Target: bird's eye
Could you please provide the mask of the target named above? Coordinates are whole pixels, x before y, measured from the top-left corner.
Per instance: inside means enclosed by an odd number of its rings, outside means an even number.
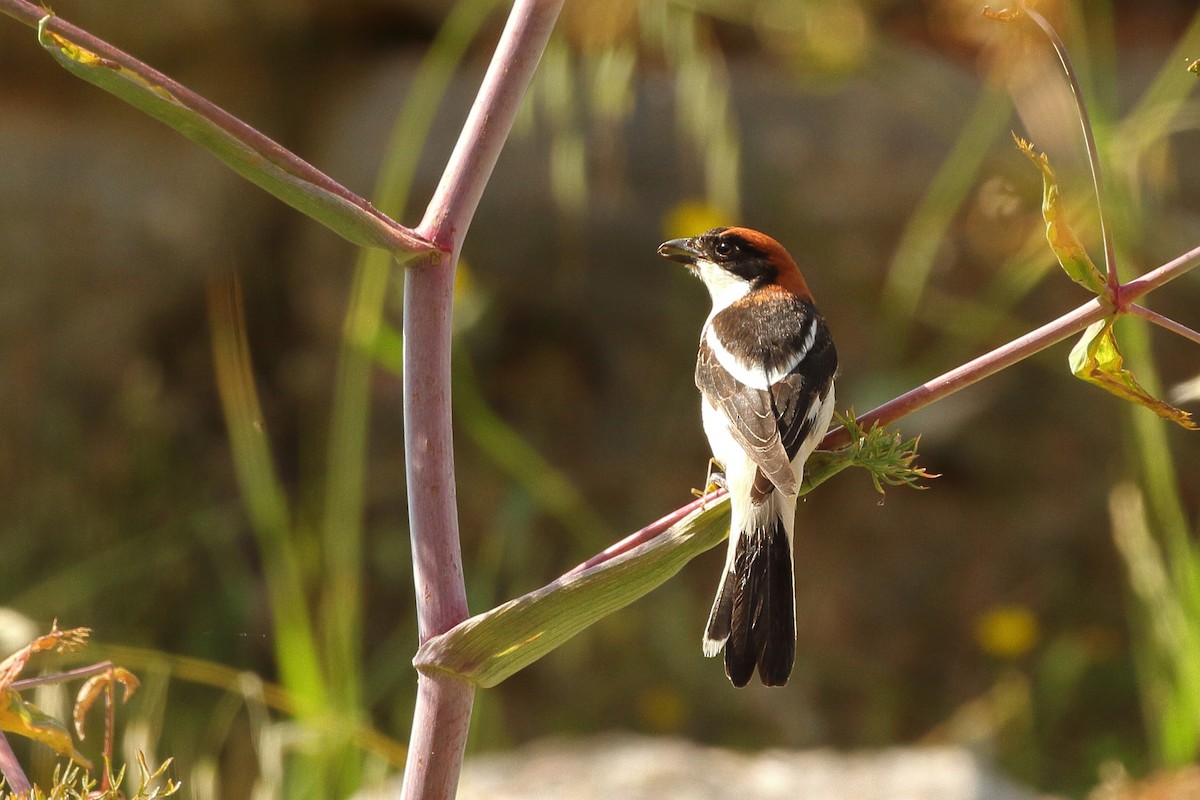
[[[727,239],[721,239],[716,242],[713,249],[715,254],[721,258],[727,258],[733,255],[737,248],[733,242]]]

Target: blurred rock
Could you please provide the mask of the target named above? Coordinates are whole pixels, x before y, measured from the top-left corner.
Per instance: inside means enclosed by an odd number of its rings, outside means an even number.
[[[1113,765],[1111,769],[1104,769],[1104,779],[1100,785],[1088,795],[1088,800],[1200,800],[1200,766],[1193,765],[1174,770],[1160,772],[1140,781],[1132,781],[1121,765]]]
[[[27,645],[38,635],[39,631],[35,622],[27,616],[13,609],[0,606],[0,660]]]
[[[543,740],[510,753],[471,758],[465,766],[458,795],[459,800],[535,800],[570,797],[574,800],[713,800],[732,799],[779,800],[808,797],[829,800],[1032,800],[1040,795],[995,773],[967,750],[958,748],[902,748],[847,754],[827,750],[801,751],[770,750],[755,754],[710,747],[676,739],[617,734],[579,741]]]

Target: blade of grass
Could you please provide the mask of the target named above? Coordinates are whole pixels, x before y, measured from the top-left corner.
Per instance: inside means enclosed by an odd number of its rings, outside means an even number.
[[[912,320],[915,315],[931,273],[936,255],[951,221],[970,191],[987,152],[987,145],[1004,129],[1011,115],[1011,104],[1003,93],[985,88],[978,98],[953,147],[941,165],[908,221],[888,268],[883,286],[881,307],[887,308],[894,321]]]
[[[321,673],[300,565],[292,538],[287,498],[273,463],[254,380],[242,308],[240,284],[233,275],[213,280],[209,287],[209,308],[213,353],[218,389],[227,425],[239,487],[247,507],[258,544],[271,603],[275,652],[283,684],[293,693],[300,716],[312,717],[327,707],[326,687]]]
[[[1120,297],[1119,279],[1113,239],[1105,214],[1107,207],[1098,151],[1088,110],[1078,76],[1065,45],[1052,25],[1040,14],[1031,8],[1022,0],[1021,4],[1024,12],[1045,34],[1055,51],[1067,79],[1076,103],[1076,108],[1092,178],[1104,252],[1105,270],[1110,296],[1115,300]]]
[[[1137,664],[1145,717],[1159,760],[1166,765],[1182,766],[1193,761],[1200,750],[1200,661],[1195,657],[1200,650],[1200,620],[1172,574],[1170,560],[1149,528],[1142,492],[1131,484],[1120,484],[1110,492],[1109,507],[1115,544],[1129,571],[1129,582],[1137,607],[1134,614],[1135,658]]]
[[[454,357],[454,389],[456,400],[455,416],[469,439],[532,497],[539,507],[569,530],[584,544],[606,539],[608,528],[600,515],[586,500],[576,486],[491,408],[485,402],[472,364],[466,354],[460,350]]]
[[[141,671],[164,670],[174,679],[209,687],[244,697],[247,675],[246,671],[203,659],[143,648],[100,643],[89,647],[93,654]],[[370,727],[366,722],[336,715],[322,715],[310,721],[313,726],[334,736],[342,738],[397,767],[404,765],[407,750],[404,745]],[[297,697],[284,686],[254,677],[255,692],[261,702],[273,711],[294,716],[300,714]]]
[[[1200,82],[1181,66],[1196,57],[1196,53],[1200,51],[1200,11],[1196,12],[1177,44],[1163,60],[1163,64],[1154,80],[1144,92],[1134,107],[1126,116],[1121,126],[1124,132],[1132,132],[1134,149],[1139,152],[1147,146],[1150,140],[1158,138],[1169,126],[1170,121],[1176,118]]]
[[[1143,487],[1154,529],[1160,532],[1174,584],[1185,595],[1188,607],[1200,615],[1200,555],[1192,541],[1183,500],[1179,493],[1176,465],[1166,427],[1155,417],[1130,405],[1127,418]],[[1129,361],[1138,365],[1139,380],[1154,397],[1161,396],[1162,388],[1149,340],[1148,324],[1140,320],[1127,320],[1123,325],[1121,342]]]

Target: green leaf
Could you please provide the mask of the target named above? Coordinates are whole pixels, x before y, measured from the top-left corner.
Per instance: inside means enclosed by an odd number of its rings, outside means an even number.
[[[245,324],[240,285],[235,276],[228,274],[213,278],[209,286],[209,308],[214,368],[219,396],[226,421],[236,476],[258,542],[269,597],[278,667],[283,684],[292,693],[299,716],[313,716],[328,707],[328,694],[305,591],[306,580],[298,537],[294,533],[288,495],[274,461],[258,394]]]
[[[1152,396],[1137,382],[1132,373],[1123,367],[1123,359],[1113,331],[1114,319],[1099,320],[1088,328],[1069,354],[1069,362],[1073,375],[1098,386],[1115,395],[1149,409],[1159,416],[1192,430],[1198,429],[1190,414]]]
[[[941,477],[916,464],[919,436],[905,441],[898,433],[889,431],[875,422],[866,431],[855,417],[852,409],[843,414],[836,415],[835,420],[846,429],[850,444],[838,451],[815,451],[806,463],[804,479],[800,489],[801,497],[847,467],[857,467],[867,470],[878,494],[885,494],[884,485],[909,487],[915,489],[926,489],[919,481]]]
[[[357,245],[380,248],[408,258],[433,250],[433,246],[265,137],[162,76],[160,82],[150,79],[157,74],[147,68],[144,73],[103,57],[48,29],[52,14],[43,18],[38,27],[38,42],[62,66],[76,76],[111,93],[201,145],[243,177]]]
[[[1042,173],[1044,187],[1042,210],[1046,228],[1046,238],[1063,269],[1073,281],[1102,297],[1107,296],[1107,285],[1105,277],[1096,266],[1064,218],[1059,189],[1056,178],[1045,153],[1037,153],[1031,143],[1013,134],[1018,149],[1027,156]]]
[[[688,560],[722,542],[728,534],[729,512],[727,497],[723,497],[679,521],[662,534],[629,551],[590,568],[568,573],[550,584],[465,621],[443,634],[429,639],[419,648],[413,663],[420,671],[450,674],[483,687],[492,687],[546,654],[603,617],[640,598],[676,574]]]

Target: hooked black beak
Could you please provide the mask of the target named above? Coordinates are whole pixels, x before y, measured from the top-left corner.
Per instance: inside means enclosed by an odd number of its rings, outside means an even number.
[[[693,247],[691,239],[680,238],[667,241],[661,244],[657,250],[658,254],[666,259],[687,265],[693,265],[701,254]]]

